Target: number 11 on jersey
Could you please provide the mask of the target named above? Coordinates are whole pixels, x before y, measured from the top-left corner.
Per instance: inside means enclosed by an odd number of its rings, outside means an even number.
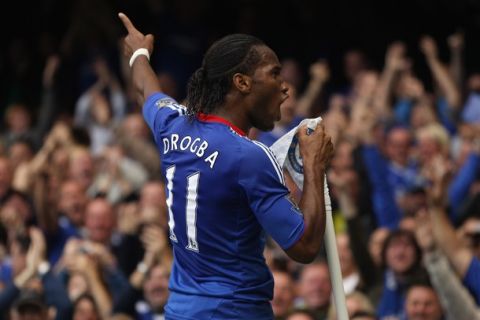
[[[187,177],[186,204],[186,225],[188,245],[187,244],[186,249],[196,252],[199,252],[197,237],[196,223],[197,215],[197,201],[198,187],[200,175],[200,172],[195,172]],[[175,223],[172,210],[173,200],[173,180],[175,173],[176,165],[172,165],[166,169],[167,187],[168,193],[167,202],[169,217],[169,222],[168,222],[170,233],[170,239],[173,241],[179,243],[174,231]]]

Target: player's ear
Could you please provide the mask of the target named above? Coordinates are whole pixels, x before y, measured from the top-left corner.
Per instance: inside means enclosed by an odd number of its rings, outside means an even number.
[[[250,76],[240,73],[235,73],[233,76],[233,84],[237,90],[238,90],[242,93],[248,93],[251,91],[252,83],[252,79]]]

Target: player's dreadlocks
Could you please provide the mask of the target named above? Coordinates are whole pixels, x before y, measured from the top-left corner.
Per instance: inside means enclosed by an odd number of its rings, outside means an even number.
[[[188,83],[186,104],[188,110],[188,114],[192,116],[201,113],[207,114],[211,113],[224,102],[224,98],[230,89],[232,84],[232,78],[235,73],[240,73],[251,75],[261,59],[260,55],[255,48],[255,46],[264,45],[262,41],[253,36],[242,34],[231,34],[215,42],[206,53],[203,60],[202,65],[191,77]]]

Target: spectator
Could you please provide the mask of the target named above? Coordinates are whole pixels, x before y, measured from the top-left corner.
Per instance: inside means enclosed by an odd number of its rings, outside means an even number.
[[[91,150],[93,155],[97,156],[102,153],[104,147],[113,141],[113,133],[114,127],[120,123],[126,112],[126,99],[117,80],[109,69],[104,59],[98,58],[93,64],[93,68],[97,77],[97,82],[82,95],[77,102],[75,113],[75,125],[88,129],[91,139]]]
[[[99,309],[99,307],[96,302],[92,296],[88,294],[84,294],[77,298],[78,299],[74,302],[73,315],[73,320],[98,320],[102,319]]]
[[[99,3],[92,12],[92,1],[40,1],[30,8],[36,15],[27,15],[36,29],[31,32],[18,24],[9,24],[4,51],[0,52],[0,111],[2,124],[0,144],[0,319],[47,318],[68,319],[126,319],[164,317],[163,307],[169,293],[165,279],[172,269],[173,251],[168,239],[168,179],[163,180],[156,143],[141,114],[128,62],[120,56],[119,25],[113,9],[126,9],[147,29],[155,30],[161,49],[151,58],[154,74],[167,94],[184,102],[187,75],[199,66],[202,48],[226,30],[231,33],[238,26],[252,34],[269,34],[268,5],[238,3],[218,20],[207,16],[208,28],[198,28],[202,15],[214,15],[232,4],[181,0],[120,3]],[[314,2],[289,2],[279,19],[292,22],[284,31],[280,25],[281,42],[276,43],[282,64],[281,75],[290,85],[290,99],[281,105],[281,117],[272,134],[248,135],[270,144],[304,118],[320,116],[337,150],[327,173],[344,280],[354,292],[346,297],[350,319],[376,319],[368,304],[397,318],[438,318],[443,309],[442,319],[471,320],[479,318],[480,196],[480,73],[475,65],[476,43],[468,41],[476,31],[466,19],[464,28],[445,38],[434,22],[430,28],[435,37],[419,35],[414,19],[401,41],[393,39],[387,27],[385,39],[357,37],[376,44],[367,48],[359,39],[356,50],[341,47],[373,24],[362,24],[362,29],[338,33],[322,28],[313,28],[314,18],[338,5],[330,4],[322,12]],[[327,266],[307,268],[293,260],[269,238],[264,254],[274,279],[273,313],[281,319],[310,320],[333,309]],[[12,2],[11,21],[25,21],[21,3]],[[284,181],[297,202],[303,195],[287,174]],[[389,17],[407,7],[376,6]],[[178,205],[178,172],[173,180],[173,205]],[[408,231],[415,231],[422,253],[418,253]],[[433,289],[424,284],[423,266],[428,273]],[[298,38],[298,26],[310,26]],[[291,310],[291,299],[304,310]],[[349,14],[371,17],[355,9]],[[39,233],[46,239],[32,241]],[[219,188],[209,185],[209,192]]]
[[[449,180],[449,168],[443,159],[438,158],[433,161],[428,174],[432,182],[432,187],[429,195],[430,201],[430,207],[432,221],[433,235],[438,246],[445,254],[455,270],[458,273],[464,284],[470,291],[474,297],[477,303],[480,303],[480,290],[478,278],[480,274],[480,267],[479,258],[474,255],[474,251],[466,245],[462,245],[462,242],[458,239],[454,228],[446,215],[445,211],[448,200],[446,196],[446,190]]]
[[[104,277],[108,289],[101,289],[106,291],[105,296],[111,293],[114,300],[118,298],[126,287],[127,283],[126,277],[129,275],[130,265],[136,266],[137,260],[124,258],[132,253],[122,249],[122,245],[128,246],[130,240],[128,237],[123,243],[121,237],[117,243],[114,236],[115,219],[113,208],[105,199],[96,199],[90,201],[87,205],[85,213],[85,232],[80,239],[71,239],[66,243],[62,257],[57,265],[57,269],[63,271],[63,276],[68,279],[72,272],[76,270],[76,265],[81,264],[92,264],[88,262],[94,259],[99,263],[97,266],[98,270],[95,274],[92,270],[92,280],[96,273]],[[99,305],[104,307],[104,304]]]
[[[45,305],[54,307],[56,314],[56,319],[63,319],[69,316],[70,304],[66,298],[66,294],[60,280],[57,276],[52,273],[50,266],[45,260],[46,243],[40,230],[33,227],[29,229],[29,236],[19,236],[12,242],[12,246],[10,251],[12,262],[12,282],[7,284],[5,288],[0,293],[0,310],[6,313],[13,305],[14,311],[22,313],[13,303],[19,297],[27,292],[34,292],[38,294],[44,294],[45,298]]]
[[[412,284],[409,288],[406,294],[405,309],[405,313],[406,319],[412,320],[419,319],[440,320],[444,319],[443,311],[440,303],[439,298],[434,290],[431,286],[423,284]]]
[[[447,318],[462,320],[473,319],[480,319],[480,310],[470,294],[462,284],[458,276],[453,270],[444,254],[438,248],[433,235],[431,219],[426,209],[418,212],[416,219],[416,238],[424,253],[424,263],[436,292],[437,292]]]
[[[272,303],[273,312],[276,320],[284,320],[288,312],[292,309],[296,292],[295,293],[294,281],[289,273],[284,271],[275,271],[274,269],[273,273],[274,283],[275,281],[274,289],[274,293]]]
[[[128,314],[135,317],[145,319],[153,319],[164,315],[164,309],[168,296],[168,280],[170,267],[172,258],[165,259],[165,253],[170,252],[167,246],[167,235],[156,227],[151,226],[143,230],[142,241],[145,249],[145,253],[142,260],[130,277],[128,290],[125,291],[114,307],[114,314],[121,313]]]
[[[46,320],[50,319],[48,308],[39,294],[30,293],[26,293],[16,300],[10,311],[10,319],[15,320],[22,320],[31,319],[42,320]]]
[[[303,268],[300,275],[299,284],[299,299],[295,302],[295,306],[304,308],[313,312],[316,320],[322,319],[326,318],[327,313],[330,306],[330,302],[332,290],[329,272],[327,263],[324,261],[318,261]]]
[[[400,316],[404,305],[406,292],[411,282],[419,279],[423,279],[425,275],[421,268],[421,251],[412,233],[411,232],[399,229],[390,233],[385,242],[382,252],[382,257],[384,268],[383,290],[379,304],[377,308],[377,313],[380,318],[390,316]]]

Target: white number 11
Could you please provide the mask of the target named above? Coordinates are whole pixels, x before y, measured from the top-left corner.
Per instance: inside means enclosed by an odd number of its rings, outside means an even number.
[[[186,249],[199,252],[197,237],[196,222],[197,200],[198,188],[200,172],[195,172],[187,177],[186,216],[186,226],[188,242]],[[166,169],[167,187],[168,193],[167,204],[169,216],[169,222],[168,222],[170,233],[170,239],[175,242],[179,243],[174,232],[175,223],[172,210],[173,198],[173,180],[175,173],[175,164]]]

